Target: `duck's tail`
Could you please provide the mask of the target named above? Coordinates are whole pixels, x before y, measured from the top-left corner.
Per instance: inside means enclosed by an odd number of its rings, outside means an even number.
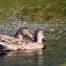
[[[17,50],[18,49],[16,45],[14,44],[9,44],[5,42],[0,42],[0,48],[3,47],[3,50]]]

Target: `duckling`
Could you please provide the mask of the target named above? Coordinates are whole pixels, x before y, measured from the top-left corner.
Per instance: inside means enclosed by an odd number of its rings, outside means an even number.
[[[27,27],[22,27],[24,28],[20,28],[19,31],[18,29],[14,37],[19,38],[21,40],[23,40],[24,35],[25,36],[26,36],[30,37],[33,41],[33,35],[31,30]]]

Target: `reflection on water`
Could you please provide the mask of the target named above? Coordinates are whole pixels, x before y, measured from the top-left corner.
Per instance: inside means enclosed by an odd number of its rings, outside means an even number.
[[[9,56],[9,55],[11,51],[9,50],[5,51],[1,50],[0,53],[0,57],[1,59],[6,57]]]
[[[29,66],[33,65],[37,66],[35,65],[40,66],[44,65],[43,64],[43,58],[42,49],[39,51],[37,51],[33,52],[35,51],[31,52],[27,52],[27,53],[19,51],[14,51],[16,52],[12,51],[4,51],[0,53],[0,57],[1,61],[0,59],[1,63],[0,64],[2,64],[4,66],[12,66],[10,65],[15,66],[20,66],[25,65]]]
[[[35,62],[39,65],[37,66],[42,66],[43,64],[43,55],[41,54],[35,56]]]

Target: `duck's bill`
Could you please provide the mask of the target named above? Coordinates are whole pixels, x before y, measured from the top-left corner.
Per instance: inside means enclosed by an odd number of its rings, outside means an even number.
[[[46,38],[43,38],[42,41],[46,41]]]
[[[34,38],[32,36],[31,40],[34,41]]]

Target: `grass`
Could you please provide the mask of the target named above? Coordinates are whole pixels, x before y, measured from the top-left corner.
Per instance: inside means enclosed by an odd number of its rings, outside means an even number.
[[[37,21],[39,23],[40,21],[40,23],[44,20],[48,20],[48,21],[52,20],[50,21],[54,20],[55,21],[57,19],[61,19],[62,17],[66,17],[66,0],[0,0],[0,19],[3,19],[8,16],[16,16],[18,20],[19,19],[20,19],[24,16],[25,16],[29,17],[29,21],[30,23],[33,22]],[[1,21],[0,21],[1,23],[3,22]],[[66,23],[66,20],[65,21]]]

